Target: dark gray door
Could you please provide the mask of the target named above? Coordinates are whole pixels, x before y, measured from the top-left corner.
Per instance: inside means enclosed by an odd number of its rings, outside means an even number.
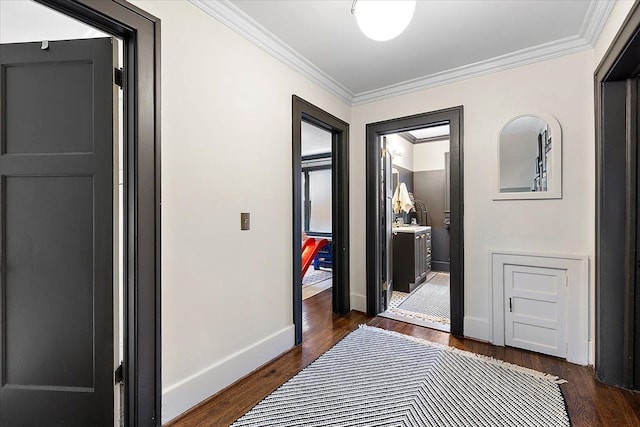
[[[627,137],[627,146],[635,147],[635,173],[636,177],[635,200],[635,247],[633,247],[635,266],[634,289],[628,291],[628,309],[629,313],[626,317],[636,320],[630,325],[628,351],[629,355],[627,370],[632,371],[627,374],[633,382],[633,389],[640,390],[640,76],[633,79],[629,79],[627,93],[627,123],[626,127]]]
[[[392,223],[393,219],[392,206],[393,191],[392,166],[391,156],[387,145],[387,141],[386,137],[382,137],[381,186],[381,196],[380,200],[382,205],[380,211],[382,213],[381,218],[380,230],[382,251],[381,250],[382,262],[382,287],[381,302],[380,306],[382,311],[387,310],[390,302],[393,290],[392,236]]]
[[[45,49],[38,43],[0,44],[0,129],[0,240],[1,244],[0,269],[0,426],[42,426],[46,425],[113,426],[114,383],[113,250],[113,70],[114,47],[110,38],[53,42]]]

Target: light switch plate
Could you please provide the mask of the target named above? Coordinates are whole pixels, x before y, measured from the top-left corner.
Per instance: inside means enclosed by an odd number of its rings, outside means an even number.
[[[241,212],[241,230],[250,230],[250,213],[243,212],[242,214]]]

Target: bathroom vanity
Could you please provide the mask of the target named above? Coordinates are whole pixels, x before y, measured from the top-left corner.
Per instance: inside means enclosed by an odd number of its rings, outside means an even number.
[[[392,228],[393,240],[393,290],[408,293],[414,290],[417,286],[425,281],[428,273],[431,269],[431,226],[402,226]]]

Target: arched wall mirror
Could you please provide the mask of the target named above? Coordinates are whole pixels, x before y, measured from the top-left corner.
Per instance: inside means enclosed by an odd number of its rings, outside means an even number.
[[[549,114],[538,114],[523,115],[513,118],[502,127],[497,137],[498,156],[497,181],[494,186],[494,200],[509,199],[556,199],[562,197],[562,138],[560,124]]]

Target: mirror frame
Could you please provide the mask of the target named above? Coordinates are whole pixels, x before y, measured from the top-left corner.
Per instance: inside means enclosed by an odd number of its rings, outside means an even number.
[[[493,200],[527,200],[550,199],[562,199],[562,130],[560,124],[552,115],[542,112],[534,112],[519,115],[508,120],[504,125],[500,127],[493,139],[495,144],[496,161],[495,166],[495,172],[493,175]],[[500,193],[500,137],[504,129],[512,122],[517,119],[531,116],[540,118],[546,122],[551,130],[553,140],[551,176],[554,178],[548,184],[548,190],[543,192],[520,192]]]

